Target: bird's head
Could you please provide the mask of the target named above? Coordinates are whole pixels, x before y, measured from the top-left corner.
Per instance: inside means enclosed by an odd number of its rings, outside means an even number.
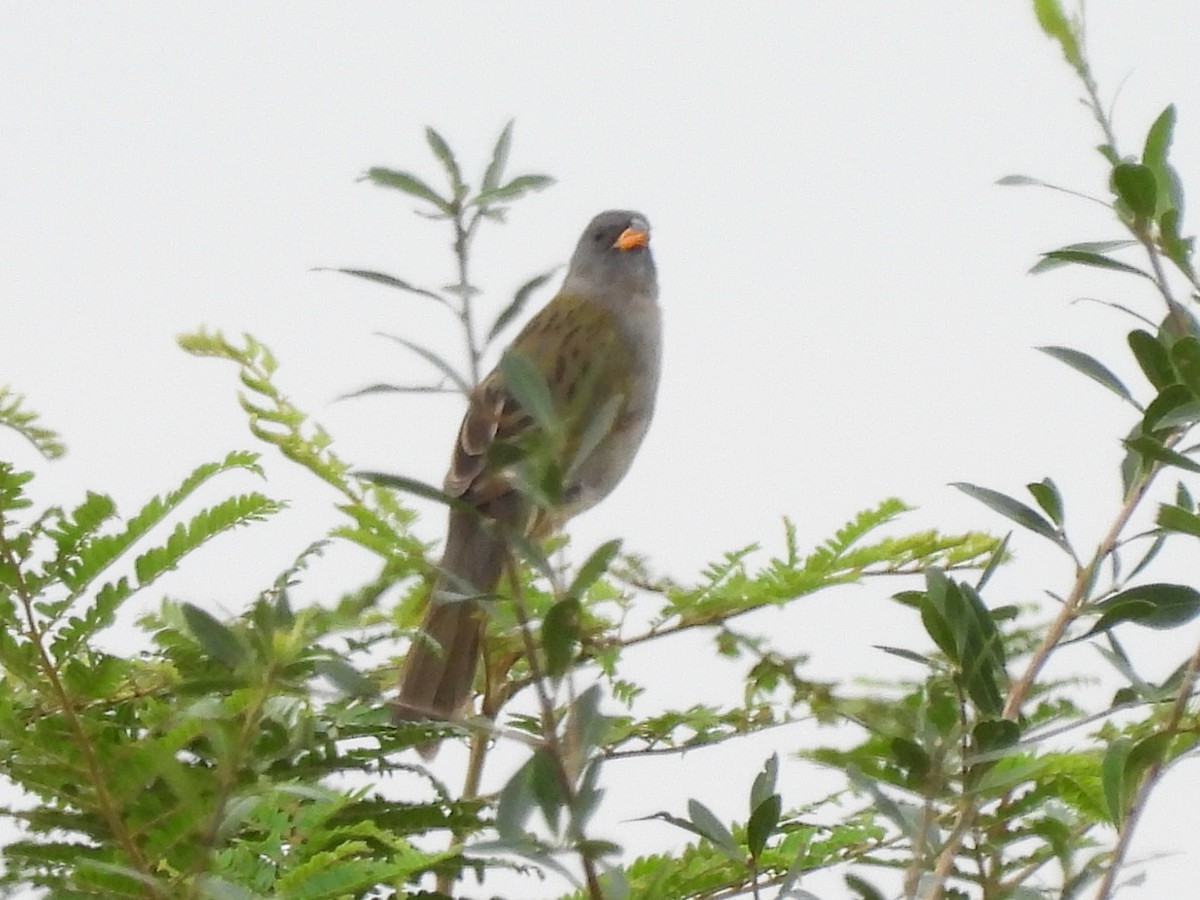
[[[638,293],[653,296],[657,294],[656,271],[650,248],[650,225],[643,214],[627,210],[610,210],[599,214],[592,219],[580,238],[572,258],[563,289],[595,294]]]

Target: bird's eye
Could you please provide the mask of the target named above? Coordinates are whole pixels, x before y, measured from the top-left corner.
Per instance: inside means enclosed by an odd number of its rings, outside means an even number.
[[[603,242],[605,240],[605,236],[603,232],[598,230],[593,234],[593,238],[594,242],[599,243]]]

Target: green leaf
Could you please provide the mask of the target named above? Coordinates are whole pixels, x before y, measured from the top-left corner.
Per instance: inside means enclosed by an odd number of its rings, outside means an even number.
[[[415,294],[445,304],[444,298],[427,289],[416,286],[402,279],[388,274],[375,271],[349,268],[336,268],[318,267],[312,271],[330,271],[345,274],[406,292]]]
[[[731,832],[703,803],[691,798],[688,802],[688,813],[690,821],[698,833],[705,837],[732,859],[740,861],[741,857]]]
[[[886,900],[885,895],[878,889],[864,879],[854,874],[845,874],[844,879],[846,884],[857,896],[857,900]]]
[[[1127,809],[1127,790],[1125,784],[1125,766],[1133,745],[1131,739],[1120,737],[1110,742],[1103,758],[1101,768],[1101,778],[1104,795],[1110,818],[1114,825],[1120,826],[1124,819]]]
[[[534,806],[534,799],[530,784],[534,760],[532,756],[512,776],[501,791],[498,800],[495,825],[498,834],[503,838],[512,838],[523,836],[526,824]]]
[[[972,731],[973,744],[975,753],[981,756],[993,756],[1016,745],[1020,737],[1020,726],[1016,722],[1006,719],[984,719],[977,722]]]
[[[617,393],[607,399],[598,411],[589,418],[568,469],[568,477],[574,476],[587,461],[598,446],[611,431],[625,404],[625,394]]]
[[[65,454],[66,448],[56,433],[37,424],[38,414],[22,407],[25,397],[11,392],[7,387],[0,385],[0,426],[5,426],[14,430],[32,444],[45,459],[56,459]]]
[[[1184,384],[1200,398],[1200,340],[1190,335],[1176,340],[1170,347],[1169,356],[1177,373]]]
[[[162,574],[175,569],[184,557],[214,536],[238,526],[261,520],[283,509],[282,505],[258,493],[232,497],[199,512],[186,523],[179,523],[172,531],[164,545],[147,550],[135,558],[134,567],[139,589],[147,586]]]
[[[1195,273],[1191,260],[1194,242],[1193,238],[1182,238],[1179,231],[1180,225],[1180,211],[1174,207],[1163,211],[1159,217],[1159,241],[1164,253],[1190,280],[1195,280]]]
[[[1177,380],[1167,350],[1157,338],[1145,331],[1138,329],[1129,333],[1127,341],[1139,365],[1146,377],[1156,389],[1161,390]]]
[[[566,592],[566,598],[580,599],[607,570],[612,561],[620,551],[623,542],[619,539],[615,539],[607,542],[598,547],[579,568],[578,572]]]
[[[1133,788],[1140,782],[1147,769],[1165,762],[1172,742],[1175,736],[1171,733],[1163,731],[1149,735],[1136,743],[1130,751],[1125,761],[1124,783]]]
[[[1008,559],[1007,546],[1013,532],[1008,532],[992,552],[976,584],[976,591],[982,591],[1000,565]],[[1043,481],[1049,481],[1048,477]]]
[[[1097,382],[1136,407],[1140,408],[1121,381],[1106,367],[1088,354],[1070,348],[1053,346],[1044,346],[1037,349],[1073,368]]]
[[[1044,537],[1066,550],[1066,544],[1058,529],[1034,510],[1026,505],[1002,493],[969,483],[958,482],[951,485],[955,487],[1024,528]]]
[[[1173,133],[1176,117],[1176,111],[1173,104],[1166,107],[1149,129],[1143,151],[1142,161],[1152,172],[1156,181],[1158,193],[1157,197],[1156,212],[1160,219],[1166,212],[1174,210],[1177,218],[1183,204],[1182,189],[1178,175],[1168,161],[1168,156],[1173,137]]]
[[[901,736],[895,736],[887,743],[893,761],[906,771],[906,784],[918,790],[923,784],[928,775],[931,763],[930,757],[923,747],[915,741]]]
[[[1124,441],[1125,446],[1139,454],[1145,459],[1160,463],[1174,466],[1188,471],[1200,473],[1200,465],[1182,454],[1168,448],[1159,441],[1146,435]]]
[[[1189,416],[1188,407],[1198,407],[1198,402],[1195,394],[1184,385],[1176,383],[1168,385],[1162,389],[1146,408],[1142,422],[1143,432],[1151,433],[1161,428],[1172,427],[1179,422],[1179,416]]]
[[[773,794],[764,800],[755,808],[748,821],[746,830],[748,851],[751,857],[756,860],[760,857],[767,842],[777,827],[781,810],[781,798],[779,794]]]
[[[1095,608],[1103,613],[1101,617],[1089,632],[1087,637],[1104,632],[1123,622],[1131,622],[1158,630],[1168,630],[1187,623],[1200,614],[1200,592],[1185,585],[1162,583],[1153,583],[1127,589],[1097,604]]]
[[[1042,254],[1042,259],[1030,269],[1030,273],[1039,274],[1065,263],[1071,263],[1137,275],[1153,281],[1152,276],[1143,270],[1101,254],[1084,251],[1063,249]]]
[[[431,364],[450,380],[463,395],[470,395],[472,388],[471,384],[454,367],[438,354],[431,350],[399,336],[376,332],[378,336],[387,338],[396,342],[410,350]]]
[[[479,514],[475,507],[458,497],[451,496],[442,490],[419,480],[393,474],[370,471],[354,471],[353,476],[373,484],[410,494],[442,504],[457,510]]]
[[[245,649],[232,631],[207,612],[185,601],[180,608],[187,625],[193,636],[212,657],[231,667],[237,666],[246,656]]]
[[[563,796],[556,763],[548,751],[544,749],[538,749],[532,758],[529,776],[529,786],[548,826],[553,830],[557,830],[561,815],[565,807],[565,800]]]
[[[1162,504],[1159,508],[1156,523],[1161,527],[1169,531],[1200,537],[1200,516],[1189,509],[1176,505]]]
[[[452,210],[450,201],[442,197],[420,179],[410,173],[381,167],[373,167],[366,172],[365,178],[377,185],[396,189],[416,198],[428,202],[445,214],[450,214]]]
[[[566,729],[572,751],[579,754],[581,758],[588,758],[606,737],[614,721],[599,710],[603,695],[598,684],[593,684],[570,704]],[[601,760],[593,757],[580,784],[577,800],[590,792],[595,793]]]
[[[1078,72],[1084,71],[1083,57],[1076,31],[1063,12],[1057,0],[1034,0],[1034,9],[1039,25],[1045,34],[1058,43],[1067,62]]]
[[[1040,482],[1026,484],[1026,486],[1038,504],[1050,517],[1054,524],[1060,528],[1063,523],[1063,508],[1061,496],[1054,481],[1047,476]]]
[[[490,190],[480,192],[473,201],[476,205],[486,206],[499,201],[511,201],[531,192],[542,190],[554,184],[555,180],[549,176],[529,174],[516,177],[507,183]]]
[[[508,159],[511,143],[514,121],[510,120],[505,126],[498,138],[493,150],[492,156],[481,183],[481,192],[485,193],[493,190],[498,186]]]
[[[532,278],[522,285],[515,293],[513,299],[498,315],[487,334],[487,342],[491,341],[516,317],[521,313],[531,296],[551,279],[561,266],[557,266]]]
[[[438,132],[431,127],[426,127],[425,132],[426,141],[434,154],[442,164],[447,174],[455,201],[457,202],[466,194],[466,187],[463,181],[460,168],[448,144]]]
[[[515,352],[507,352],[498,364],[506,387],[523,410],[529,414],[541,429],[547,433],[553,433],[557,430],[558,422],[552,397],[545,379],[541,373],[527,357]]]
[[[751,791],[750,800],[750,808],[751,812],[756,809],[775,792],[779,763],[779,758],[777,752],[766,760],[763,767],[754,780]]]
[[[315,660],[314,665],[315,671],[329,679],[341,692],[350,697],[372,698],[379,696],[379,688],[372,680],[361,673],[342,658],[334,656],[328,656]]]
[[[552,678],[560,677],[568,668],[574,656],[574,649],[579,640],[580,622],[580,603],[577,597],[568,597],[554,604],[545,615],[541,631],[541,641],[545,657],[546,674]]]
[[[1143,220],[1153,219],[1156,211],[1158,191],[1154,174],[1148,166],[1136,163],[1122,163],[1114,167],[1112,174],[1112,184],[1115,193],[1129,208],[1136,217]]]
[[[907,649],[894,647],[883,645],[872,645],[877,649],[894,656],[929,667],[934,667],[934,662],[929,657]]]

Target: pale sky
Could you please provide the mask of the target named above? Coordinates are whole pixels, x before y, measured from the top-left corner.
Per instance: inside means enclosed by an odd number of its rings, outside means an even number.
[[[50,465],[1,432],[0,454],[36,471],[40,503],[73,502],[88,488],[111,493],[126,514],[203,462],[254,445],[235,402],[235,369],[180,352],[174,335],[201,325],[256,335],[282,360],[277,383],[333,433],[338,453],[358,466],[439,482],[462,405],[456,397],[376,398],[334,404],[335,396],[373,381],[425,380],[425,370],[372,331],[392,331],[456,353],[456,332],[434,306],[314,266],[368,267],[436,286],[453,277],[445,232],[410,213],[406,197],[355,180],[373,164],[439,177],[421,134],[428,123],[448,138],[468,172],[481,172],[499,128],[517,120],[509,171],[550,173],[559,184],[514,206],[508,226],[480,234],[473,273],[494,312],[527,277],[565,260],[590,215],[606,207],[636,207],[652,221],[667,333],[658,415],[634,470],[611,498],[572,526],[574,544],[585,550],[615,536],[685,583],[721,554],[756,540],[777,551],[783,515],[796,521],[802,546],[815,546],[858,510],[895,495],[919,507],[896,530],[1007,530],[1003,520],[946,485],[961,479],[1013,493],[1049,474],[1060,484],[1075,545],[1094,544],[1117,510],[1119,441],[1133,419],[1112,395],[1031,348],[1060,343],[1094,353],[1146,396],[1123,341],[1129,321],[1078,296],[1118,300],[1157,317],[1154,297],[1132,278],[1080,271],[1027,276],[1037,254],[1070,242],[1122,236],[1101,207],[1051,192],[993,185],[1004,174],[1023,173],[1103,196],[1106,175],[1075,78],[1022,2],[671,4],[611,0],[603,5],[457,3],[0,5],[0,378],[65,435],[70,455]],[[1148,125],[1170,101],[1180,110],[1172,156],[1186,186],[1200,191],[1200,82],[1193,76],[1200,7],[1188,0],[1142,4],[1090,3],[1090,56],[1126,153],[1139,151]],[[750,781],[771,751],[784,755],[785,807],[821,794],[825,775],[788,755],[828,736],[784,729],[748,743],[630,767],[612,784],[602,826],[636,853],[677,845],[683,836],[660,822],[623,822],[699,798],[726,817],[742,816]],[[198,552],[162,589],[216,611],[235,613],[303,547],[338,520],[328,489],[266,450],[269,494],[292,501],[286,514]],[[891,582],[813,596],[759,620],[811,655],[810,678],[908,672],[871,645],[929,646],[913,617],[886,598],[901,585]],[[1196,762],[1180,764],[1152,800],[1132,852],[1146,878],[1122,898],[1170,897],[1200,869]],[[630,659],[661,692],[656,702],[687,705],[735,691],[704,640],[674,645],[669,659]],[[1022,533],[989,602],[1030,602],[1068,588],[1072,573],[1046,541]],[[1175,633],[1122,632],[1147,677],[1164,677],[1200,639],[1198,622]],[[303,600],[326,600],[367,572],[370,562],[349,550],[331,554],[299,593]],[[1152,579],[1200,582],[1194,548],[1181,541]],[[1063,654],[1063,671],[1106,674],[1096,653],[1081,645]],[[442,511],[423,505],[422,535],[440,539]],[[804,885],[827,899],[841,896],[840,880],[823,877]],[[253,485],[228,478],[206,501]]]

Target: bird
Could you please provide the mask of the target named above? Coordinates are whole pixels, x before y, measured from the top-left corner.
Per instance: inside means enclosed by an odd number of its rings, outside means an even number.
[[[471,391],[444,481],[444,492],[452,498],[443,553],[428,598],[424,620],[403,661],[395,713],[399,721],[450,720],[462,712],[470,700],[490,603],[504,568],[511,534],[540,541],[559,531],[568,520],[603,500],[626,475],[648,429],[654,410],[661,365],[662,330],[656,268],[650,249],[650,224],[645,216],[632,210],[609,210],[594,216],[579,238],[559,292],[520,330],[503,355],[521,357],[544,380],[552,406],[557,440],[546,442],[564,479],[554,500],[535,500],[520,487],[512,460],[542,434],[546,420],[522,408],[506,381],[513,368],[499,364]]]

